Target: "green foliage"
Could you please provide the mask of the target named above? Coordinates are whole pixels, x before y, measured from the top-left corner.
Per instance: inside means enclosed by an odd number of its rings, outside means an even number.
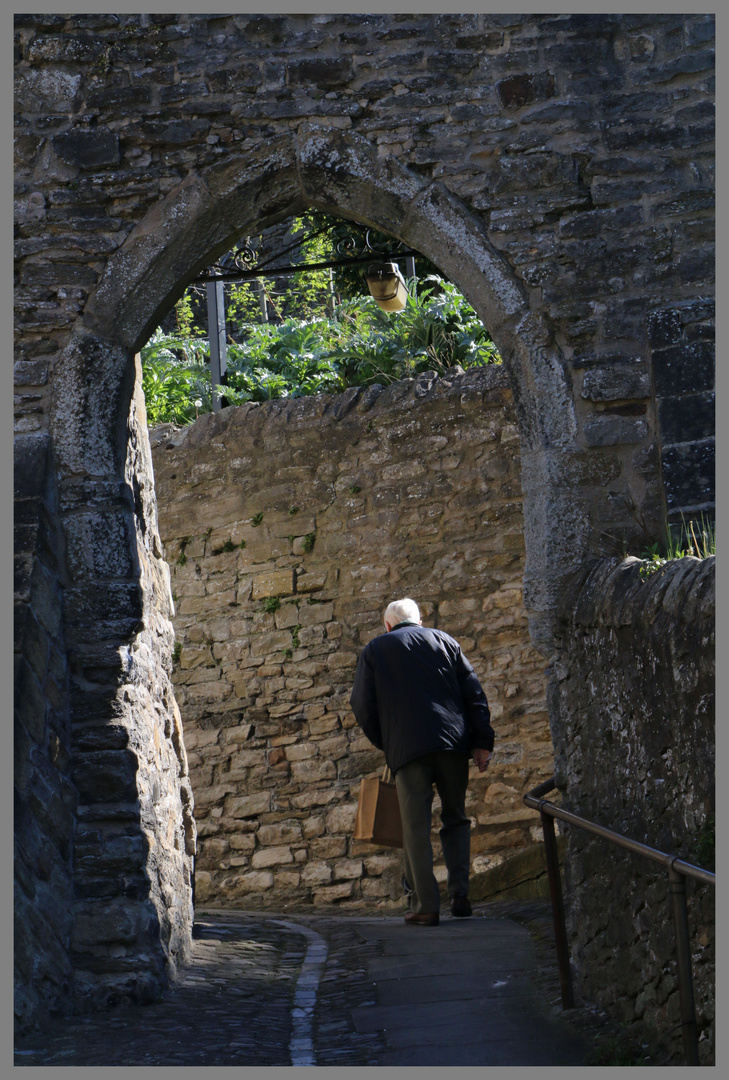
[[[354,253],[362,249],[364,237],[368,235],[374,250],[384,253],[391,251],[397,242],[390,236],[375,229],[368,229],[346,219],[332,217],[320,211],[309,210],[293,223],[309,237],[301,246],[299,261],[313,262],[343,258],[346,252]],[[333,269],[334,289],[338,303],[367,295],[366,274],[370,263],[339,266]],[[438,268],[422,255],[417,255],[417,266],[421,278],[439,273]],[[322,271],[328,276],[321,281],[329,296],[328,271]],[[371,262],[382,261],[378,255],[373,255]]]
[[[176,642],[173,647],[172,654],[172,659],[175,664],[179,663],[181,655],[182,650],[182,646],[181,642]]]
[[[226,288],[226,326],[230,326],[230,332],[234,337],[238,335],[238,325],[244,327],[249,323],[258,322],[260,315],[260,303],[254,282],[249,281],[239,283],[234,283]],[[264,292],[268,298],[272,285],[268,279],[264,277],[257,280],[262,284]]]
[[[229,539],[225,541],[225,542],[222,548],[222,552],[231,552],[236,550],[236,546],[233,542]]]
[[[176,564],[183,568],[186,564],[187,560],[186,547],[189,542],[189,537],[187,538],[181,538],[179,545],[179,552]]]
[[[193,337],[194,316],[190,294],[187,290],[175,306],[175,314],[178,331],[178,337],[183,338],[188,338]]]
[[[309,552],[313,549],[315,541],[315,533],[310,533],[305,535],[302,541],[302,547],[304,552]]]
[[[263,601],[262,605],[265,612],[269,613],[273,613],[279,609],[281,605],[279,597],[276,596],[272,597],[266,597]]]
[[[291,276],[282,296],[281,307],[284,316],[294,312],[307,318],[312,318],[326,310],[330,315],[333,307],[331,280],[329,270],[325,269]],[[291,229],[294,236],[300,234],[303,241],[295,256],[297,262],[315,263],[330,260],[336,256],[332,228],[335,219],[328,218],[324,224],[324,215],[315,216],[310,212],[293,220]]]
[[[250,520],[250,522],[253,527],[258,527],[262,522],[264,517],[263,512],[257,512]]]
[[[261,402],[281,397],[340,392],[349,386],[367,386],[375,383],[386,384],[430,370],[441,374],[456,363],[465,368],[501,361],[495,346],[471,306],[453,284],[440,278],[432,277],[419,284],[418,296],[410,295],[405,310],[394,315],[383,312],[369,295],[343,300],[332,316],[315,313],[306,318],[288,318],[278,324],[249,323],[245,327],[245,338],[229,341],[224,396],[230,406],[249,401]],[[150,426],[164,422],[186,424],[212,408],[208,341],[202,338],[165,335],[158,329],[142,351],[143,381]],[[302,292],[302,307],[310,303]]]
[[[293,505],[289,507],[288,514],[292,516],[299,512],[299,507],[294,505]]]
[[[361,487],[356,484],[352,484],[354,485],[350,485],[348,489],[350,494],[354,495],[359,493],[361,491]]]
[[[292,645],[294,649],[298,649],[300,646],[299,632],[301,628],[301,624],[296,624],[292,629]]]
[[[690,519],[687,523],[682,513],[680,524],[668,524],[663,545],[655,542],[646,548],[640,555],[646,564],[640,568],[640,576],[644,579],[649,577],[669,561],[689,556],[703,559],[716,554],[715,522],[702,514],[697,523]]]
[[[166,421],[182,425],[194,420],[202,412],[211,411],[210,369],[206,362],[209,355],[209,347],[206,339],[165,335],[158,328],[141,352],[144,391],[148,422],[152,426]]]

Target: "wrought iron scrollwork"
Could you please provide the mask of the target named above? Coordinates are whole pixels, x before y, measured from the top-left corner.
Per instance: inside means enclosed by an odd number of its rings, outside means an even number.
[[[200,280],[212,280],[226,277],[237,271],[245,273],[253,270],[256,266],[258,255],[252,246],[250,235],[242,243],[234,249],[226,253],[219,259],[205,270],[204,274],[200,276]]]
[[[355,237],[351,234],[343,238],[336,245],[337,254],[341,255],[343,259],[373,255],[381,258],[386,255],[392,256],[405,251],[405,246],[402,241],[387,238],[387,244],[384,249],[377,246],[372,237],[373,230],[368,228],[361,237],[359,243]]]
[[[275,265],[287,254],[327,230],[321,229],[307,238],[297,237],[296,241],[281,251],[258,262],[259,254],[252,245],[250,236],[199,275],[192,284],[197,285],[221,280],[231,282],[251,279],[260,276],[264,273],[269,275],[312,272],[329,267],[343,266],[366,262],[374,258],[381,260],[393,260],[403,256],[416,254],[400,241],[388,239],[385,247],[378,246],[372,235],[373,230],[369,228],[363,229],[359,239],[351,234],[338,241],[335,246],[337,258],[325,261],[292,265]]]

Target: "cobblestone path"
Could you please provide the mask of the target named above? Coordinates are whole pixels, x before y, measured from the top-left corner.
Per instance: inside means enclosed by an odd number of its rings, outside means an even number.
[[[197,916],[191,960],[178,982],[167,990],[159,1002],[143,1006],[119,1006],[106,1012],[50,1021],[40,1034],[16,1041],[15,1065],[141,1066],[145,1065],[206,1066],[315,1064],[300,1055],[302,1039],[296,1040],[295,1022],[305,1011],[294,998],[307,993],[300,985],[308,950],[307,923],[316,923],[318,935],[326,938],[327,963],[312,997],[311,1024],[317,1065],[373,1064],[380,1037],[356,1035],[349,1016],[352,1006],[368,1004],[372,990],[366,983],[362,955],[366,948],[352,936],[341,919],[296,917],[301,926],[295,929],[290,917],[253,915],[237,912],[210,912]]]
[[[158,1002],[144,1006],[119,1006],[106,1012],[49,1021],[38,1034],[16,1041],[15,1065],[144,1066],[341,1066],[378,1065],[388,1061],[387,1033],[363,1029],[361,1017],[376,1014],[378,989],[371,977],[381,959],[381,946],[358,930],[358,916],[353,913],[280,914],[212,911],[197,913],[191,960],[177,983],[169,988]],[[533,980],[549,1009],[560,1015],[559,991],[548,903],[540,901],[476,906],[474,918],[512,919],[528,927],[535,952]],[[587,1006],[570,1011],[569,1021],[579,1042],[596,1047],[616,1034],[603,1015]],[[429,930],[406,928],[406,943],[412,941]],[[430,1031],[429,1040],[437,1056],[437,1035]],[[585,1064],[604,1063],[586,1056]]]

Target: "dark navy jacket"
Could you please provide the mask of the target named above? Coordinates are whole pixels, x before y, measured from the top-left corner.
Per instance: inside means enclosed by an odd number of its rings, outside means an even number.
[[[442,631],[404,622],[369,642],[363,650],[358,661],[350,703],[357,721],[367,737],[377,748],[384,750],[386,762],[394,773],[410,760],[435,751],[450,750],[468,753],[475,747],[493,750],[494,738],[486,696],[471,665],[464,656],[457,641]]]

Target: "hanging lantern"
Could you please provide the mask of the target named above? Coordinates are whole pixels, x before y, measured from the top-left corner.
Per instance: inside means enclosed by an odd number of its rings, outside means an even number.
[[[378,305],[382,310],[390,312],[402,311],[405,307],[408,296],[408,292],[405,281],[396,263],[381,263],[370,265],[367,275],[367,282],[369,290]]]

